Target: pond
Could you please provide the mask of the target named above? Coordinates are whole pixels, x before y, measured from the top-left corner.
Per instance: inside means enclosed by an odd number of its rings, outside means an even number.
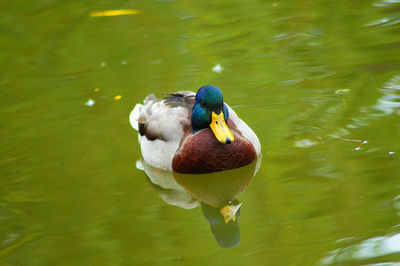
[[[338,1],[145,1],[5,1],[1,3],[0,30],[0,137],[0,265],[197,265],[289,265],[374,264],[400,261],[400,1],[394,0]],[[143,171],[137,133],[129,124],[129,112],[149,94],[188,90],[195,91],[206,83],[218,86],[224,94],[224,99],[260,138],[262,157],[256,174],[243,175],[229,172],[220,176],[226,181],[210,188],[213,179],[183,181],[173,177],[154,179]],[[240,210],[231,244],[224,247],[213,226],[213,201],[227,191]]]

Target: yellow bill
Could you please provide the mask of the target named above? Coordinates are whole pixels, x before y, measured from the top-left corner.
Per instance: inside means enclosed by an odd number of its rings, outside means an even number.
[[[215,112],[212,112],[212,120],[210,126],[212,130],[218,141],[225,144],[229,144],[234,141],[234,137],[225,122],[224,115],[222,111],[221,112],[218,116]]]
[[[221,214],[224,218],[225,223],[228,224],[230,220],[231,221],[236,222],[237,216],[236,214],[242,204],[243,203],[238,203],[240,204],[232,205],[234,204],[225,205],[225,206],[221,208],[220,212]]]

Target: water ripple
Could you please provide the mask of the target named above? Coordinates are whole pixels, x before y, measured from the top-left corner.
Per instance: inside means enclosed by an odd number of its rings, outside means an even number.
[[[346,247],[337,249],[329,253],[326,257],[321,260],[322,264],[326,265],[346,262],[352,259],[361,260],[374,258],[392,254],[396,253],[400,253],[400,233],[391,235],[374,237],[373,238],[367,239],[360,243]]]

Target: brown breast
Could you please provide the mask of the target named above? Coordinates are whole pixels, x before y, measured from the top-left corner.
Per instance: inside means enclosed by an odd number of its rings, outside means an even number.
[[[253,146],[249,141],[233,131],[235,139],[231,144],[223,144],[218,142],[211,130],[212,129],[203,129],[197,133],[188,137],[183,143],[183,147],[179,148],[173,159],[172,166],[173,170],[180,173],[193,174],[209,173],[241,167],[253,162],[257,156]]]

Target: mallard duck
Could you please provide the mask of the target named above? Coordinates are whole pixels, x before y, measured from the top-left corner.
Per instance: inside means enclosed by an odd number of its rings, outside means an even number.
[[[186,91],[181,91],[169,94],[166,98],[158,99],[152,94],[148,95],[142,104],[137,104],[130,114],[130,125],[139,132],[139,139],[143,160],[148,164],[157,168],[182,173],[193,174],[208,173],[237,168],[250,164],[259,156],[261,149],[260,143],[256,135],[236,114],[223,100],[222,92],[216,86],[209,85],[201,87],[196,93]]]

